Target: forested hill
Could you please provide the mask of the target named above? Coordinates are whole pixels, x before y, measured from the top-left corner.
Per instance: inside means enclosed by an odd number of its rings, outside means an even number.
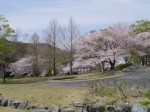
[[[16,42],[15,47],[16,45],[16,58],[18,59],[28,55],[32,55],[33,53],[33,45],[32,43],[28,43]],[[40,55],[44,57],[48,55],[47,53],[49,52],[50,54],[50,51],[52,56],[53,54],[53,46],[50,45],[45,43],[41,43],[37,44],[38,46],[38,51]],[[58,61],[62,61],[63,60],[62,64],[63,63],[67,63],[68,61],[68,52],[59,48],[56,48],[56,50],[57,54],[56,52],[57,59]]]

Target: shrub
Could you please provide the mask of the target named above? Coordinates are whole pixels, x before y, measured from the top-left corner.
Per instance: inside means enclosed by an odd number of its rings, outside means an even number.
[[[116,70],[121,70],[127,67],[132,66],[132,63],[128,63],[124,64],[121,64],[116,66]]]
[[[124,102],[128,101],[129,99],[133,97],[136,98],[134,97],[139,97],[143,96],[143,91],[137,86],[132,85],[131,83],[127,81],[123,81],[119,82],[116,80],[115,79],[113,83],[112,83],[105,81],[97,82],[99,81],[94,81],[90,83],[89,83],[88,87],[89,87],[88,89],[90,94],[103,97],[112,97],[118,99],[116,100],[120,100]],[[114,87],[110,86],[113,85],[114,85]],[[148,93],[147,91],[147,95],[148,97]]]
[[[150,103],[150,101],[146,100],[145,101],[141,101],[140,103],[145,106],[149,105]]]
[[[145,94],[145,98],[146,96],[149,100],[150,98],[150,90],[148,90]]]

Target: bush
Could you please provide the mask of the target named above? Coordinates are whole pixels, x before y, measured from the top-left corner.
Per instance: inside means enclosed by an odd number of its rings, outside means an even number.
[[[127,67],[132,66],[132,63],[128,63],[124,64],[121,64],[116,66],[116,70],[121,70]]]
[[[149,100],[150,98],[150,90],[148,90],[145,94],[145,95]]]
[[[122,82],[115,80],[114,79],[113,83],[112,83],[105,81],[100,81],[102,82],[96,81],[90,82],[88,85],[89,94],[91,94],[93,96],[97,96],[106,97],[115,98],[114,101],[114,102],[110,102],[111,100],[108,102],[110,103],[114,103],[115,101],[119,101],[120,100],[123,102],[127,102],[130,98],[141,97],[143,96],[143,90],[142,92],[138,86],[131,85],[133,84],[127,81],[120,81]],[[147,93],[148,93],[147,96],[148,98],[149,94],[148,91]],[[113,85],[114,85],[114,87],[110,86]],[[143,103],[147,103],[149,102],[145,102]]]
[[[140,103],[145,106],[146,106],[150,104],[150,101],[148,100],[144,100],[146,101],[141,101]]]

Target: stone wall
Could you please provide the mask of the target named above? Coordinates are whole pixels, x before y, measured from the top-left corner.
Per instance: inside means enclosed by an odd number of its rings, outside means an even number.
[[[121,102],[116,103],[113,105],[103,105],[102,103],[98,103],[82,102],[83,101],[78,102],[74,102],[72,106],[67,106],[60,109],[60,108],[52,106],[38,106],[30,104],[28,101],[23,102],[15,101],[17,100],[7,99],[2,96],[0,96],[0,106],[6,107],[10,107],[12,108],[28,110],[31,112],[33,111],[34,112],[150,112],[150,105],[146,106],[140,105],[142,104],[135,103],[131,104],[125,103],[119,103]]]

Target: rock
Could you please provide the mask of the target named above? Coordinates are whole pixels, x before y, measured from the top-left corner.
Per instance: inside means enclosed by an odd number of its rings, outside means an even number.
[[[49,107],[48,110],[51,112],[58,112],[60,110],[56,107],[52,106],[53,107]]]
[[[16,101],[9,99],[8,102],[7,106],[10,107],[10,106],[14,106],[14,102]]]
[[[108,112],[115,112],[115,110],[113,106],[107,106],[106,109]]]
[[[20,103],[21,102],[15,101],[14,102],[14,107],[17,108],[18,108],[18,106]]]
[[[35,112],[50,112],[48,110],[44,109],[39,109]]]
[[[99,103],[95,104],[92,106],[92,112],[105,112],[105,106],[103,104]]]
[[[87,106],[86,109],[87,112],[92,112],[92,106]]]
[[[32,110],[38,107],[34,105],[30,105],[25,109],[30,110]]]
[[[35,106],[33,110],[36,112],[49,112],[48,107],[42,106]],[[28,106],[28,108],[29,108],[29,107]],[[31,110],[31,109],[30,108],[30,110]]]
[[[83,107],[84,106],[84,102],[82,101],[76,101],[78,102],[74,102],[74,106],[77,107]]]
[[[58,112],[62,112],[62,110],[60,109],[58,109]]]
[[[93,104],[91,103],[86,103],[86,111],[88,112],[92,112],[92,110]]]
[[[4,97],[1,102],[1,105],[5,107],[7,107],[8,103],[8,99],[4,99]]]
[[[114,104],[115,108],[115,110],[122,112],[130,112],[131,111],[131,107],[128,103],[124,103],[118,102]]]
[[[75,109],[71,107],[64,107],[62,110],[62,112],[75,112]]]
[[[2,100],[4,97],[0,96],[0,103],[1,105]]]
[[[121,111],[122,112],[131,112],[131,107],[129,106],[125,106],[127,107],[123,107]]]
[[[118,102],[113,105],[116,107],[121,107],[128,106],[130,104],[126,103]]]
[[[24,102],[23,102],[19,104],[17,108],[20,109],[25,109],[28,105],[28,101]]]
[[[136,103],[134,104],[133,104],[132,108],[132,112],[148,112],[148,109],[144,106],[140,104]]]
[[[150,112],[150,103],[147,107],[148,111],[149,112]]]
[[[42,109],[48,109],[48,107],[46,106],[40,106],[37,108]]]

